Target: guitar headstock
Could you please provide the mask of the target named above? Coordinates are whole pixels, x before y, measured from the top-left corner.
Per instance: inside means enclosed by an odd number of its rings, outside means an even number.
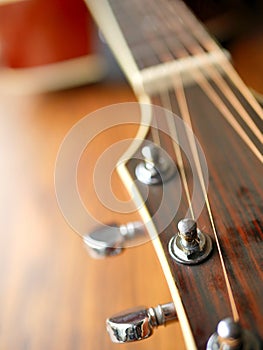
[[[260,174],[262,138],[259,128],[262,121],[262,111],[233,69],[223,51],[211,38],[202,26],[181,1],[148,2],[144,9],[138,1],[104,1],[98,4],[90,0],[86,1],[122,66],[138,97],[140,106],[150,106],[142,109],[141,126],[133,143],[117,166],[117,170],[130,195],[134,198],[140,215],[156,250],[170,289],[178,318],[181,324],[188,349],[200,349],[239,348],[260,349],[262,335],[262,227],[259,220],[261,214],[262,178]],[[111,25],[111,33],[107,28]],[[146,199],[142,194],[147,193]]]

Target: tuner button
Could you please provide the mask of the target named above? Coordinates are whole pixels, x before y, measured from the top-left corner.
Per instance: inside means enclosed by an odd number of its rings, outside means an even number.
[[[133,239],[137,236],[141,236],[144,232],[143,225],[139,222],[130,222],[125,225],[117,226],[118,225],[105,226],[97,229],[90,233],[84,236],[83,240],[87,248],[90,255],[94,258],[102,258],[117,255],[123,251],[125,242],[129,240]]]
[[[132,342],[148,338],[153,333],[153,329],[158,326],[177,319],[177,318],[173,302],[167,304],[159,305],[154,308],[134,309],[107,319],[106,322],[106,326],[110,336],[111,340],[116,343],[121,343]]]

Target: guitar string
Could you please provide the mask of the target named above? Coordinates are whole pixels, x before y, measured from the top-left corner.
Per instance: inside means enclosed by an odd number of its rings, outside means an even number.
[[[227,59],[226,61],[223,67],[222,67],[225,71],[225,72],[242,94],[250,105],[254,110],[262,121],[263,119],[263,111],[260,106],[251,92],[246,86],[242,80],[233,68],[231,64],[230,64]]]
[[[154,144],[158,145],[156,146],[161,146],[160,136],[159,134],[158,121],[154,114],[151,128],[151,133]],[[154,111],[152,112],[154,113]]]
[[[187,132],[187,136],[194,156],[199,178],[201,185],[208,213],[216,243],[223,272],[226,284],[228,295],[233,316],[234,320],[237,321],[239,320],[238,312],[230,282],[227,272],[219,240],[210,203],[206,189],[203,174],[197,149],[195,141],[191,135]],[[192,128],[192,123],[183,86],[183,83],[179,73],[174,80],[174,88],[183,120]]]
[[[260,151],[250,138],[248,135],[235,118],[230,111],[221,100],[217,93],[213,89],[207,80],[203,80],[203,73],[195,69],[194,74],[195,74],[195,78],[198,83],[204,91],[209,97],[212,102],[216,105],[224,117],[232,127],[260,161],[262,161],[262,156]],[[262,140],[261,133],[244,108],[233,94],[234,93],[226,93],[224,87],[227,86],[224,80],[223,81],[215,68],[214,70],[214,74],[212,74],[212,79],[214,79],[217,84],[217,86],[221,87],[221,90],[236,108],[236,110],[243,119],[250,127],[253,131],[256,136],[260,141]],[[213,42],[206,33],[201,25],[198,25],[210,40],[206,40],[202,35],[203,40],[207,46],[212,45],[209,43]],[[183,45],[190,51],[194,53],[192,47],[187,47],[187,45]],[[211,67],[207,66],[211,74],[214,67],[212,64]],[[156,49],[156,43],[158,46],[158,43],[154,41],[152,48]],[[153,136],[157,143],[160,144],[157,138],[157,134]],[[198,46],[205,54],[205,51],[198,42]],[[217,47],[217,52],[221,52],[217,46],[215,45],[216,49]],[[229,95],[233,96],[232,100],[229,99]],[[184,47],[187,57],[189,55]],[[192,15],[195,21],[199,24],[193,15]],[[157,49],[158,53],[162,51]],[[151,3],[152,6],[155,3]],[[165,23],[169,23],[167,20]],[[187,18],[187,19],[189,23],[189,19]],[[197,31],[198,36],[199,31]],[[227,87],[228,91],[226,92],[230,91]],[[185,52],[183,55],[185,56]]]
[[[191,217],[194,219],[194,213],[191,198],[186,176],[186,172],[184,168],[184,164],[182,156],[181,148],[175,141],[178,137],[177,131],[172,119],[167,116],[167,110],[172,111],[172,109],[169,97],[167,94],[160,93],[161,100],[163,100],[163,104],[168,106],[166,110],[164,111],[166,118],[167,123],[170,130],[173,141],[172,140],[173,147],[177,161],[180,174],[182,179],[185,192],[188,204]],[[161,144],[158,129],[158,122],[157,118],[153,118],[156,124],[157,128],[155,126],[150,129],[154,143],[156,143],[159,147]],[[140,12],[141,8],[137,6],[139,5],[136,1],[137,8]],[[158,57],[160,52],[157,48],[156,52]],[[174,57],[169,57],[172,58]]]
[[[229,109],[224,104],[219,96],[209,83],[201,69],[193,66],[192,72],[196,81],[204,91],[209,97],[212,102],[216,105],[224,117],[259,160],[262,161],[262,155],[260,151],[257,147],[252,141],[248,135],[235,118]],[[206,65],[206,69],[210,72],[210,77],[218,86],[229,101],[235,108],[238,113],[254,133],[258,139],[262,142],[262,135],[259,129],[241,104],[236,97],[231,91],[225,82],[220,76],[218,72],[212,64]],[[183,48],[181,48],[181,53],[184,57],[189,56],[188,51],[192,55],[196,54],[205,53],[205,51],[200,44],[196,41],[195,47],[188,45],[181,41]],[[168,43],[167,48],[170,52],[174,52],[171,48]],[[167,25],[169,23],[168,18],[163,22]],[[193,39],[193,37],[188,37],[188,39]],[[217,51],[220,51],[217,45]],[[185,30],[184,33],[188,33]],[[180,24],[182,27],[183,23]],[[207,41],[205,41],[207,46]],[[225,91],[225,86],[227,88]]]
[[[196,161],[198,168],[199,175],[201,182],[203,191],[212,226],[217,245],[218,250],[224,274],[231,306],[234,319],[237,320],[239,319],[238,313],[234,297],[230,283],[227,272],[222,253],[218,237],[216,230],[209,200],[204,186],[203,177],[202,171],[200,167],[200,162],[198,158],[198,155],[195,143],[193,149],[193,142],[191,142],[191,146],[195,155]],[[187,105],[183,88],[181,85],[181,79],[179,81],[178,76],[174,79],[175,89],[176,93],[178,102],[181,110],[183,119],[191,125],[191,119]],[[220,107],[222,102],[217,96],[217,99],[213,98],[213,102],[220,102]],[[206,87],[205,91],[208,93],[209,89],[207,85],[201,84],[203,88]],[[219,79],[215,79],[217,84]],[[222,84],[220,87],[222,88]],[[180,94],[178,93],[180,90]],[[222,110],[222,106],[220,109]],[[215,77],[215,75],[212,76]],[[211,93],[210,96],[211,99]],[[210,72],[211,74],[211,69]]]
[[[217,232],[215,225],[211,207],[210,203],[206,189],[202,170],[198,153],[195,141],[192,136],[186,131],[187,135],[190,145],[195,161],[200,182],[207,209],[213,232],[215,238],[220,260],[225,280],[230,303],[234,320],[238,322],[239,317],[234,297],[229,278],[227,272]],[[183,83],[179,72],[177,75],[173,77],[174,87],[175,92],[183,120],[189,125],[193,131],[193,128],[191,119],[183,86]],[[165,107],[169,109],[169,105]]]
[[[192,36],[196,38],[203,47],[209,52],[217,52],[225,60],[225,55],[215,41],[211,39],[211,38],[204,28],[202,24],[198,21],[194,14],[188,9],[185,3],[179,0],[172,4],[179,9],[180,15],[183,20],[183,23],[187,25],[189,30],[191,31]],[[252,94],[247,88],[242,80],[233,68],[230,62],[226,59],[223,66],[220,68],[226,71],[225,72],[230,79],[239,90],[245,98],[250,105],[262,120],[263,118],[263,111],[258,104]],[[174,8],[168,3],[168,8],[174,13]],[[249,119],[252,118],[248,115]]]
[[[194,70],[192,72],[195,79],[198,84],[203,90],[210,99],[219,110],[228,122],[241,138],[254,154],[262,162],[262,155],[260,151],[257,147],[252,141],[248,135],[240,125],[231,112],[224,104],[221,99],[211,86],[208,81],[209,80],[204,79],[204,75],[200,71]]]
[[[212,211],[206,189],[204,181],[203,174],[197,149],[195,141],[191,135],[186,131],[187,135],[195,162],[198,174],[199,179],[201,186],[207,209],[213,232],[215,238],[220,260],[226,284],[227,291],[232,312],[234,320],[238,322],[239,317],[233,293],[223,257],[221,248],[218,236],[213,217]],[[183,84],[181,78],[178,74],[174,79],[174,86],[175,92],[183,120],[192,128],[192,124],[190,115],[184,91]],[[182,174],[184,174],[183,180],[186,193],[192,217],[194,218],[193,209],[192,205],[184,167],[182,158],[181,151],[178,152],[179,146],[173,141],[175,152],[177,159],[179,168],[183,170]],[[169,93],[167,91],[162,93],[161,99],[164,107],[169,110],[173,110],[172,109]],[[177,134],[175,123],[171,123],[171,117],[167,121],[172,137]]]
[[[262,142],[262,135],[259,129],[255,123],[251,118],[248,113],[229,87],[220,74],[218,70],[214,66],[210,64],[211,65],[206,65],[206,70],[210,77],[217,85],[223,93],[228,99],[231,104],[232,105],[233,105],[240,116],[253,132],[260,142],[261,140]],[[206,52],[202,49],[198,49],[200,48],[199,46],[197,50],[191,49],[193,48],[190,49],[192,54],[195,55],[202,54]]]
[[[180,146],[175,141],[175,140],[179,140],[178,136],[179,136],[177,132],[175,123],[174,123],[172,118],[167,114],[167,110],[172,111],[172,107],[171,102],[169,97],[169,93],[166,92],[168,91],[160,91],[160,97],[162,105],[165,107],[165,115],[169,130],[171,135],[172,141],[173,146],[177,162],[180,172],[183,183],[184,188],[189,207],[190,213],[192,218],[195,219],[195,218],[189,187],[187,181],[186,173],[183,160],[182,153]]]
[[[225,58],[225,56],[222,52],[218,46],[209,36],[204,28],[190,11],[187,11],[186,5],[182,2],[176,4],[181,7],[182,17],[184,17],[184,21],[188,26],[192,33],[199,41],[207,51],[215,51],[215,50]],[[263,111],[260,107],[251,93],[237,73],[236,73],[231,64],[227,59],[225,63],[221,68],[224,69],[227,74],[232,81],[235,85],[242,93],[251,106],[261,119],[263,119]],[[187,12],[187,16],[183,14]]]
[[[250,148],[260,161],[262,161],[262,157],[261,153],[243,129],[232,114],[228,108],[226,107],[207,80],[204,80],[201,72],[195,70],[194,73],[196,79],[198,83],[209,96],[213,103],[218,106],[221,112],[225,118],[235,130],[243,140]],[[238,113],[254,133],[258,140],[262,142],[262,134],[259,129],[256,125],[240,102],[230,89],[225,82],[217,69],[211,64],[206,66],[206,70],[210,73],[210,77],[217,85],[235,108]],[[188,51],[193,55],[203,53],[205,53],[205,51],[196,39],[195,46],[187,46]],[[214,46],[218,49],[216,50],[221,52],[217,46]],[[209,43],[206,39],[204,43]]]
[[[233,293],[223,257],[221,248],[218,236],[213,217],[212,211],[206,190],[203,174],[198,153],[195,141],[191,135],[186,131],[187,135],[194,158],[198,173],[199,179],[203,193],[207,209],[213,232],[215,238],[220,260],[226,284],[227,291],[232,312],[235,321],[239,320],[239,317]],[[178,74],[175,79],[173,76],[174,84],[174,89],[177,99],[183,120],[190,126],[193,131],[192,123],[185,95],[182,81]],[[170,100],[169,103],[166,102],[165,108],[171,108],[170,96],[168,91],[166,91],[166,101]],[[170,53],[166,53],[167,59]],[[156,55],[159,55],[158,51]],[[174,126],[176,130],[176,128],[174,122]],[[169,51],[169,47],[167,47]],[[164,96],[162,99],[164,100]]]
[[[210,205],[206,192],[205,190],[204,194],[208,211],[209,213],[210,219],[216,239],[217,244],[223,269],[227,286],[228,292],[230,298],[230,302],[234,319],[238,320],[238,315],[232,291],[228,277],[221,250],[219,242],[216,231],[214,222]],[[202,183],[202,187],[204,190],[203,186],[204,185],[203,178],[203,174],[199,171],[201,183]],[[222,102],[219,97],[217,95],[217,99],[213,98],[213,102]],[[206,91],[212,90],[212,87],[208,85],[205,85],[206,89]],[[210,96],[216,96],[216,95],[215,91],[213,95],[209,94],[210,98],[212,97]],[[198,166],[198,162],[200,165],[198,158],[197,164]],[[221,111],[222,109],[222,104],[221,106]],[[234,129],[236,129],[235,126]],[[224,108],[223,111],[224,113]]]

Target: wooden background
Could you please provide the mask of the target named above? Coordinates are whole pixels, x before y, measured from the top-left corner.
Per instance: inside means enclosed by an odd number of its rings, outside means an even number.
[[[54,187],[54,166],[59,147],[67,131],[82,117],[99,108],[114,103],[135,100],[130,90],[125,84],[99,84],[55,93],[21,96],[7,95],[2,89],[0,94],[1,128],[0,146],[1,158],[1,214],[0,278],[0,350],[28,349],[71,350],[90,349],[94,350],[133,349],[148,349],[183,350],[179,326],[174,324],[160,330],[150,339],[137,344],[115,345],[109,341],[104,327],[105,318],[121,310],[140,305],[152,306],[170,300],[169,293],[156,257],[150,243],[126,251],[123,255],[105,260],[92,260],[87,254],[80,239],[66,223],[57,205]],[[248,84],[263,92],[263,36],[255,33],[232,46],[232,52],[237,68]],[[113,221],[110,213],[91,196],[90,201],[103,222]],[[125,192],[118,182],[120,196],[125,196]],[[115,216],[115,220],[119,222],[125,221],[123,216]],[[96,153],[93,148],[89,154],[95,159]],[[87,176],[87,187],[89,191],[90,182]],[[87,174],[91,170],[87,164]]]

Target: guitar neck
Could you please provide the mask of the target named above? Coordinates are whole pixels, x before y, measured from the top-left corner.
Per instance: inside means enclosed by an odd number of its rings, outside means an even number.
[[[167,80],[172,72],[179,69],[188,70],[189,66],[208,61],[216,61],[220,64],[227,59],[223,52],[196,18],[182,1],[178,1],[170,2],[166,0],[161,2],[145,1],[143,8],[139,1],[109,1],[103,0],[97,3],[89,0],[86,0],[90,9],[102,32],[114,53],[136,94],[142,94],[142,90],[148,92],[153,92],[148,88],[156,79],[160,80],[160,70],[164,76],[163,79]],[[169,85],[169,80],[164,82]],[[165,73],[163,68],[165,64]]]
[[[136,63],[140,70],[187,57],[208,52],[219,51],[218,47],[201,24],[190,11],[183,2],[179,1],[170,2],[165,0],[160,2],[146,1],[143,5],[138,1],[131,2],[125,1],[116,1],[112,0],[110,3],[116,19],[118,23]]]
[[[153,94],[162,88],[166,89],[172,86],[171,75],[179,71],[183,76],[186,82],[191,82],[191,69],[201,65],[205,68],[207,64],[215,64],[231,77],[238,89],[248,98],[253,100],[252,96],[229,62],[229,57],[214,40],[194,15],[182,1],[178,0],[171,2],[165,0],[158,2],[147,0],[142,8],[140,1],[101,0],[97,2],[90,0],[85,0],[93,16],[127,78],[136,95],[140,97],[145,94]],[[258,114],[263,114],[257,103],[252,102]]]
[[[163,0],[162,2],[145,1],[143,8],[139,1],[130,2],[126,1],[109,1],[115,17],[128,45],[130,51],[139,69],[140,70],[159,65],[165,62],[169,62],[186,57],[213,51],[218,51],[218,47],[201,24],[189,10],[183,2],[179,1],[172,2]]]

